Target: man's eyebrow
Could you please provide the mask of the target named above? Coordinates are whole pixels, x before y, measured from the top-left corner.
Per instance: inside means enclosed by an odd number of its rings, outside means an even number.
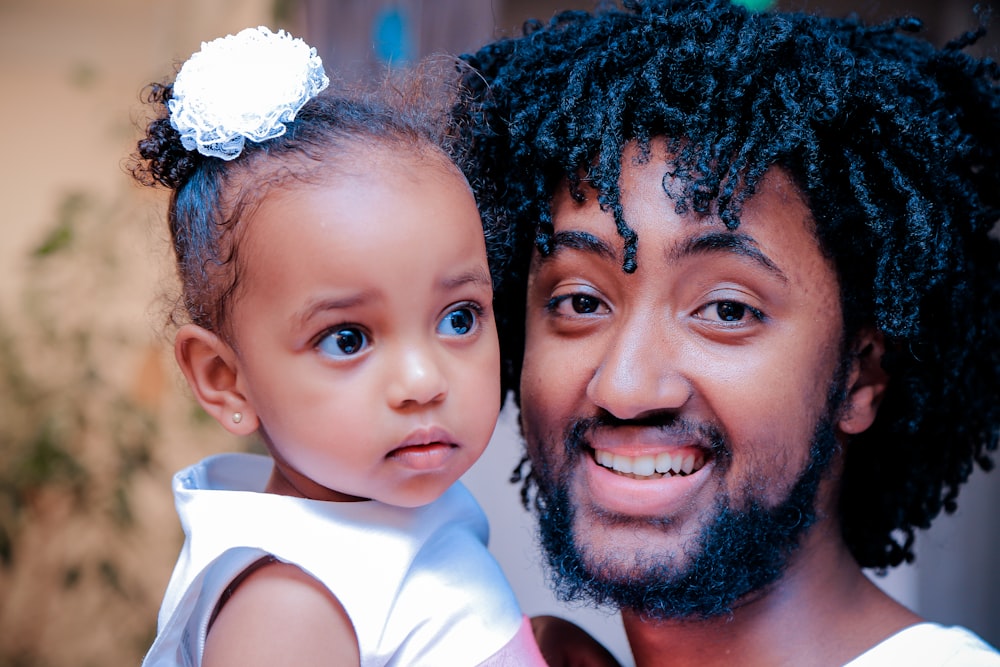
[[[714,232],[690,238],[668,253],[668,259],[677,260],[683,257],[692,255],[719,252],[726,252],[749,258],[786,283],[787,278],[777,265],[759,249],[753,238],[745,234],[728,232]]]
[[[558,254],[559,250],[566,248],[592,253],[613,261],[617,258],[617,252],[613,247],[600,238],[587,232],[575,230],[556,232],[552,238],[552,251],[550,257]]]

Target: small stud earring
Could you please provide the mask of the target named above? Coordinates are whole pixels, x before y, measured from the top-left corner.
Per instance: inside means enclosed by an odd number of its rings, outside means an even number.
[[[243,416],[241,412],[235,412],[232,416],[232,420],[234,424],[238,424],[242,422]]]

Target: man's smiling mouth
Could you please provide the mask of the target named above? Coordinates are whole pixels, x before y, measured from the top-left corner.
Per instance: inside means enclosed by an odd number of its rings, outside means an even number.
[[[635,479],[657,479],[667,476],[685,476],[698,471],[705,465],[706,457],[703,453],[679,452],[672,454],[664,452],[655,455],[651,454],[632,456],[617,454],[607,450],[595,450],[591,451],[594,461],[599,465],[618,474]]]

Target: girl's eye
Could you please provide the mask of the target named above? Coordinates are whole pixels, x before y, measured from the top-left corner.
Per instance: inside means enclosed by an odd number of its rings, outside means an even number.
[[[354,355],[369,345],[369,340],[363,331],[354,327],[346,327],[338,330],[332,330],[323,336],[317,344],[318,349],[323,353],[332,357],[344,357]]]
[[[475,328],[477,321],[477,314],[472,307],[464,306],[448,312],[440,322],[437,328],[437,332],[443,335],[450,336],[463,336],[468,334]]]

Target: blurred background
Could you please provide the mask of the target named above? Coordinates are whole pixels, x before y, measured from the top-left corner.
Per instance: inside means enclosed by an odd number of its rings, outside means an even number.
[[[165,221],[166,193],[134,185],[125,168],[146,114],[139,97],[145,84],[167,78],[204,41],[259,24],[286,28],[317,47],[329,68],[348,78],[372,75],[386,61],[402,67],[428,53],[469,51],[497,36],[516,34],[526,17],[548,19],[558,9],[593,7],[593,2],[562,0],[183,0],[157,3],[125,0],[0,0],[0,201],[4,206],[0,239],[0,667],[136,666],[154,636],[156,612],[182,539],[170,492],[171,473],[211,453],[246,449],[253,444],[228,437],[195,406],[173,364],[168,319],[174,282]],[[967,625],[996,645],[1000,644],[1000,571],[993,556],[1000,548],[1000,476],[977,473],[962,494],[956,515],[942,518],[919,540],[917,565],[875,579],[906,604],[932,620]],[[605,642],[627,666],[631,663],[618,617],[605,611],[564,607],[551,597],[536,550],[531,517],[519,506],[517,489],[506,481],[521,452],[513,415],[505,412],[491,447],[465,480],[486,508],[492,527],[491,546],[512,581],[527,614],[553,613],[571,617]],[[928,20],[927,38],[939,43],[974,26],[973,0],[796,0],[773,5],[837,15],[855,12],[871,20],[912,12]],[[997,57],[996,34],[977,49]]]

